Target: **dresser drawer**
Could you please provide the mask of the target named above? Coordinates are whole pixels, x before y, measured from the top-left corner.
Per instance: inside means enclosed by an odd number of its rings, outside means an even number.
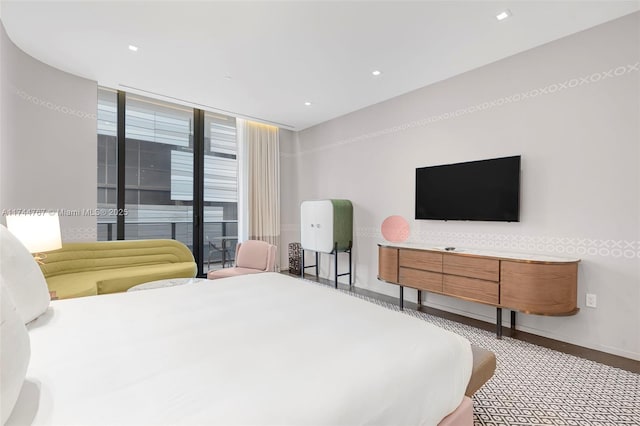
[[[435,272],[442,272],[442,262],[443,256],[441,253],[404,249],[400,249],[399,262],[400,267],[405,267]]]
[[[495,282],[463,277],[450,275],[444,275],[443,284],[443,288],[444,294],[460,297],[491,304],[499,304],[499,284]]]
[[[451,254],[445,254],[443,260],[443,273],[466,277],[475,278],[492,281],[499,281],[499,260]]]
[[[442,292],[443,288],[443,281],[442,274],[433,272],[401,267],[399,275],[401,285],[417,289],[439,292]]]

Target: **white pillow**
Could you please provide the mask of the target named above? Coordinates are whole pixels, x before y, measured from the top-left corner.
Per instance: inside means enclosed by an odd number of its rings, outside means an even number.
[[[49,291],[45,279],[39,266],[27,249],[5,226],[0,225],[0,274],[21,318],[25,324],[35,319],[46,311],[49,305],[50,299]]]
[[[1,319],[0,332],[0,410],[1,424],[5,423],[13,409],[23,385],[30,357],[30,342],[27,330],[8,292],[0,277],[1,296],[0,303],[0,315]]]

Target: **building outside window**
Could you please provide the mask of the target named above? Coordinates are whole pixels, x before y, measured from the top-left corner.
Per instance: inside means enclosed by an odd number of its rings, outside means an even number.
[[[206,113],[204,122],[205,130],[204,188],[205,252],[211,260],[208,264],[216,264],[219,256],[221,266],[229,266],[234,260],[238,231],[238,171],[236,121],[234,117]]]
[[[117,93],[111,90],[99,88],[98,93],[97,122],[97,145],[98,149],[97,162],[97,202],[98,212],[116,211],[117,183]],[[112,240],[116,239],[116,216],[110,215],[98,215],[97,222],[98,241]]]
[[[194,113],[190,108],[133,95],[127,94],[125,112],[125,206],[127,213],[125,217],[125,239],[171,238],[181,241],[193,250],[193,239]],[[233,261],[237,239],[238,181],[236,126],[235,118],[206,112],[204,123],[204,228],[203,232],[205,269],[228,265]],[[117,158],[117,93],[101,87],[98,97],[98,208],[116,209],[118,163]],[[116,240],[116,216],[98,216],[98,240]]]

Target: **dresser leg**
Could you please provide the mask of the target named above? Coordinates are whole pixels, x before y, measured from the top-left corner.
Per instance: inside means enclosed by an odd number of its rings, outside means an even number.
[[[496,307],[496,337],[499,339],[503,338],[502,337],[502,308],[498,307],[497,309]]]
[[[516,311],[512,310],[511,312],[510,325],[512,331],[515,331],[516,325]]]
[[[399,304],[400,310],[403,310],[404,308],[404,288],[403,286],[399,286]]]
[[[417,290],[417,302],[419,308],[422,304],[422,292],[421,290]]]

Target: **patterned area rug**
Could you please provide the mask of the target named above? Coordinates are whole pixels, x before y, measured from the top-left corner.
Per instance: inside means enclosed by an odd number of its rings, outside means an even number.
[[[473,396],[475,426],[530,425],[594,426],[640,426],[640,375],[507,337],[500,340],[496,338],[494,333],[410,309],[406,309],[404,313],[434,324],[463,336],[472,343],[495,352],[497,359],[497,367],[494,377]],[[390,309],[398,311],[399,306],[344,290],[338,290],[344,293]],[[309,280],[304,280],[316,285],[323,285]]]

